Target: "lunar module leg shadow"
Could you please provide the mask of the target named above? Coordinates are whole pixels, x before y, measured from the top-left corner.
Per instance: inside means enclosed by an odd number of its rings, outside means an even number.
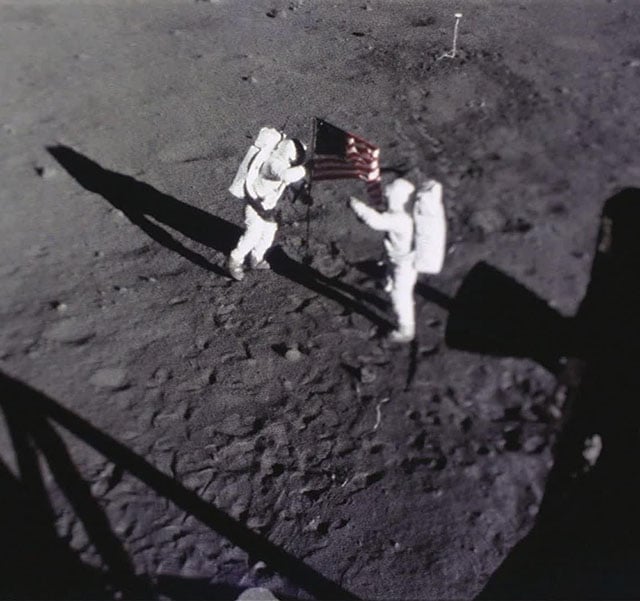
[[[536,521],[530,533],[518,543],[487,583],[479,599],[575,598],[594,599],[607,598],[640,599],[640,492],[636,483],[640,480],[640,411],[637,362],[640,355],[640,239],[637,235],[637,225],[640,221],[640,189],[626,188],[608,200],[603,210],[597,246],[587,292],[575,317],[563,321],[536,301],[522,296],[522,290],[510,282],[501,289],[504,297],[490,307],[486,325],[478,325],[485,314],[481,305],[455,317],[448,330],[450,344],[493,354],[514,354],[532,357],[569,382],[569,401],[563,408],[562,426],[554,450],[554,462]],[[487,283],[505,280],[496,270],[483,268],[470,279],[475,289],[488,290]],[[514,305],[502,323],[498,309],[508,310],[503,298],[510,298]],[[571,381],[570,363],[580,362],[579,376]],[[540,329],[540,337],[527,322],[536,306],[540,310],[531,323]],[[557,371],[562,356],[574,357]],[[513,332],[526,334],[519,343]],[[592,453],[594,440],[598,440],[597,453]],[[490,274],[485,278],[478,279],[480,273]],[[516,305],[518,297],[527,301]]]

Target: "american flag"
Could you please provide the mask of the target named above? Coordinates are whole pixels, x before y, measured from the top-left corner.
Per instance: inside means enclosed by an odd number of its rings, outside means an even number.
[[[365,181],[368,195],[371,202],[378,205],[382,203],[381,177],[379,163],[380,148],[358,136],[336,127],[321,119],[315,118],[315,136],[314,153],[311,176],[312,181],[347,179],[360,179]]]

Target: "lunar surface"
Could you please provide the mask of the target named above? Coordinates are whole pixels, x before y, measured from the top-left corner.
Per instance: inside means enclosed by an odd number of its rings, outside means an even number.
[[[639,598],[640,594],[638,495],[638,304],[640,188],[640,15],[637,0],[199,0],[0,0],[0,525],[0,596],[15,599],[236,599],[244,590],[259,586],[281,599]],[[346,204],[350,195],[367,198],[359,181],[313,182],[311,208],[287,194],[278,204],[280,226],[267,271],[249,271],[242,283],[230,279],[225,260],[243,230],[243,203],[226,191],[246,150],[262,126],[278,127],[310,144],[314,116],[379,144],[384,183],[415,169],[443,183],[448,229],[446,261],[440,275],[420,277],[416,290],[417,337],[413,344],[391,345],[384,336],[395,323],[384,284],[382,236],[359,222]],[[455,57],[451,54],[456,11],[461,13]]]

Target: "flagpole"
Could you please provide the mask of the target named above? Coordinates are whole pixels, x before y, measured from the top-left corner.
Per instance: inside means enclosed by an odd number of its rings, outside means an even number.
[[[306,236],[304,262],[308,264],[311,262],[311,256],[309,252],[310,228],[310,209],[312,201],[311,190],[312,192],[313,176],[313,158],[315,154],[316,130],[317,120],[314,116],[313,125],[311,147],[311,169],[307,191],[308,201],[306,219]]]

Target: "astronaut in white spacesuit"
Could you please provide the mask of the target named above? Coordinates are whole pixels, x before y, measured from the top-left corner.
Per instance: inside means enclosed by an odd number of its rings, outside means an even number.
[[[427,180],[419,189],[415,202],[411,198],[416,188],[408,179],[398,178],[385,187],[384,193],[388,203],[388,211],[381,213],[373,209],[354,197],[350,198],[350,205],[358,217],[372,229],[386,232],[384,245],[393,270],[385,288],[390,293],[392,304],[397,320],[397,329],[390,334],[390,339],[395,342],[409,342],[415,338],[415,313],[413,292],[419,273],[437,273],[441,270],[445,251],[446,223],[442,201],[442,185],[434,180]]]
[[[268,269],[269,265],[264,259],[265,252],[271,247],[278,228],[275,216],[275,208],[287,186],[305,179],[306,170],[303,164],[305,156],[305,147],[300,141],[289,138],[274,128],[262,128],[243,160],[229,190],[235,197],[245,200],[245,222],[246,230],[229,256],[228,267],[230,275],[237,280],[242,280],[244,276],[244,264],[248,255],[251,269]]]

